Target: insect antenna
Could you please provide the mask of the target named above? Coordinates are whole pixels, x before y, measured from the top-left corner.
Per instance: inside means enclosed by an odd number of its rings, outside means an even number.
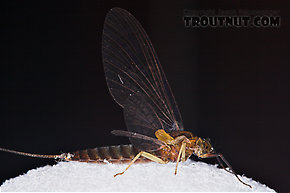
[[[57,159],[65,160],[71,157],[72,155],[68,153],[64,153],[59,155],[49,155],[37,154],[22,152],[8,149],[2,148],[0,146],[0,151],[11,153],[24,156],[31,157],[40,158]]]

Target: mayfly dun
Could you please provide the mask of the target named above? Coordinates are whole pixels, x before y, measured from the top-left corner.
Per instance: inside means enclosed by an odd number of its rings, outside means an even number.
[[[106,162],[117,163],[130,163],[123,172],[115,174],[115,176],[122,175],[133,163],[151,161],[163,164],[170,162],[176,162],[175,175],[177,172],[179,161],[185,162],[192,154],[200,158],[216,158],[223,169],[235,175],[238,180],[245,185],[252,187],[241,180],[222,154],[216,153],[209,141],[205,139],[195,136],[190,132],[184,130],[181,116],[170,87],[151,42],[145,31],[138,21],[130,13],[123,9],[119,8],[113,8],[108,13],[105,20],[104,25],[102,41],[102,50],[104,70],[108,88],[114,100],[123,108],[127,131],[119,130],[113,130],[111,134],[128,137],[132,144],[115,146],[102,147],[77,151],[72,153],[65,153],[58,155],[43,155],[27,153],[1,148],[0,150],[27,156],[45,158],[53,158],[68,161],[74,161],[96,163],[102,163]],[[224,164],[229,168],[227,169]]]

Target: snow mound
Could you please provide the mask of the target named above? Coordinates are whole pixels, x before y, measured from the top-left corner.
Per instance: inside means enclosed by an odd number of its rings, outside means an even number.
[[[58,192],[69,191],[71,192],[76,191],[134,191],[241,191],[245,192],[250,191],[257,191],[261,192],[274,191],[265,185],[243,176],[240,178],[254,188],[250,188],[240,183],[235,176],[223,170],[218,168],[214,165],[210,165],[205,163],[188,160],[187,162],[179,164],[177,175],[174,175],[175,163],[161,164],[154,163],[134,164],[126,171],[124,175],[118,176],[114,179],[113,175],[124,170],[127,166],[123,164],[100,164],[73,162],[60,162],[53,166],[47,166],[31,170],[25,174],[6,181],[1,185],[1,191],[11,191],[9,192],[23,191],[27,192],[32,191],[44,192],[45,191],[60,191]]]

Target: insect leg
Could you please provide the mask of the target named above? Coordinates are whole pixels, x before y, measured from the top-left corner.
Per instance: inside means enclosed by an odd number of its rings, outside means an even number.
[[[251,188],[252,188],[252,186],[244,182],[239,178],[237,174],[234,170],[229,163],[222,154],[219,154],[214,153],[210,154],[207,154],[203,157],[206,158],[216,157],[219,163],[225,171],[226,171],[235,175],[238,180],[243,184]],[[221,161],[222,160],[230,169],[231,170],[227,170],[226,168]]]
[[[185,152],[186,148],[185,147],[182,151],[181,159],[183,163],[184,161],[185,163]]]
[[[125,174],[123,173],[127,170],[128,170],[131,165],[141,156],[145,157],[146,158],[151,160],[152,161],[162,164],[166,164],[167,162],[162,160],[162,159],[159,158],[154,155],[151,154],[147,152],[142,151],[138,153],[130,163],[124,171],[116,174],[113,176],[115,177],[119,175]]]
[[[182,155],[182,161],[185,160],[185,151],[186,143],[187,142],[183,141],[178,155],[176,166],[175,171],[175,176],[177,174],[177,170],[181,155]]]

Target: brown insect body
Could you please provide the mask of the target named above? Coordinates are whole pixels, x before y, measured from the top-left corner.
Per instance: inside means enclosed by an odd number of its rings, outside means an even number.
[[[128,144],[130,145],[107,146],[103,147],[98,147],[89,149],[81,150],[69,154],[70,156],[64,158],[64,160],[69,161],[75,161],[93,163],[127,163],[131,162],[134,157],[141,151],[133,146],[134,145]],[[148,152],[153,155],[161,159],[166,162],[176,162],[178,158],[178,155],[181,149],[182,141],[178,139],[178,137],[183,139],[188,140],[188,143],[185,150],[185,160],[187,160],[194,152],[197,146],[196,144],[198,137],[194,137],[190,132],[184,131],[175,131],[167,135],[164,130],[158,130],[156,135],[157,138],[161,138],[158,133],[160,131],[164,134],[169,138],[167,145],[157,150],[149,151]],[[139,163],[150,162],[151,160],[143,157],[139,157],[134,163]],[[172,141],[177,140],[176,143]]]
[[[128,163],[141,151],[133,147],[134,146],[130,144],[128,145],[109,146],[92,148],[90,149],[80,150],[72,153],[72,156],[65,159],[67,161],[75,161],[93,163],[118,163],[122,164],[123,163]],[[145,158],[142,157],[138,159],[138,162],[143,162],[150,161]]]
[[[129,144],[127,145],[109,146],[93,148],[89,149],[81,150],[71,153],[72,156],[65,158],[66,161],[73,161],[93,163],[109,163],[120,164],[127,163],[131,162],[134,157],[141,151],[133,147],[133,145]],[[150,152],[149,153],[167,162],[176,162],[178,154],[180,149],[180,145],[170,146],[170,150],[169,151],[167,147],[162,148],[162,149]],[[134,163],[136,163],[151,162],[152,161],[148,159],[143,157],[139,157]]]

